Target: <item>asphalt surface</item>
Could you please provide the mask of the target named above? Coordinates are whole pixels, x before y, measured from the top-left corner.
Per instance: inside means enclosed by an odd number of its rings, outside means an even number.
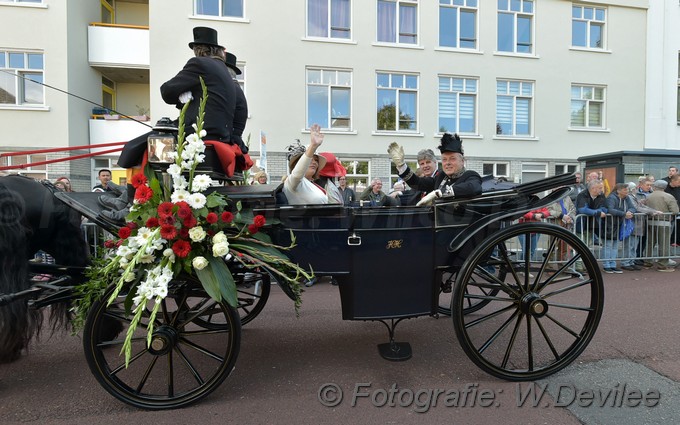
[[[387,329],[378,322],[342,321],[338,288],[323,282],[305,290],[300,317],[296,319],[292,302],[276,287],[263,313],[244,327],[240,354],[234,372],[215,392],[193,406],[171,411],[153,412],[139,410],[116,400],[100,387],[86,364],[80,337],[62,333],[42,337],[20,361],[0,366],[0,423],[80,424],[183,423],[223,424],[228,423],[255,424],[442,424],[679,424],[680,374],[678,319],[680,272],[664,273],[649,270],[605,276],[605,310],[598,331],[585,352],[570,367],[542,381],[519,384],[502,381],[480,371],[466,356],[458,344],[450,319],[423,317],[402,322],[397,329],[397,340],[411,343],[414,358],[404,362],[387,362],[378,355],[377,344],[387,342]],[[393,386],[403,393],[433,390],[452,390],[494,394],[493,402],[484,408],[483,403],[458,403],[458,407],[437,406],[377,406]],[[343,400],[335,407],[323,406],[318,394],[338,394],[332,389],[320,390],[329,383],[343,391]],[[370,393],[370,397],[358,397],[352,406],[353,394]]]

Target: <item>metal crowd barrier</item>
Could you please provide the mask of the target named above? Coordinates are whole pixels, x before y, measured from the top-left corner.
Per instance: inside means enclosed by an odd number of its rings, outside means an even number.
[[[86,221],[81,224],[81,228],[83,232],[83,235],[90,249],[90,254],[94,256],[98,255],[100,249],[103,249],[103,245],[105,240],[114,238],[114,236],[109,233],[98,226],[94,223]]]

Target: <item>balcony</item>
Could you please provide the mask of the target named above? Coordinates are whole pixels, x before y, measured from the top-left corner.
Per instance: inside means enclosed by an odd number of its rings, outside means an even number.
[[[88,57],[90,66],[98,70],[109,79],[121,83],[149,84],[150,49],[149,44],[149,27],[142,26],[94,23],[88,27]]]
[[[128,141],[151,130],[150,128],[130,119],[109,120],[107,119],[89,119],[89,128],[90,144],[96,145],[97,144]],[[115,146],[110,147],[92,148],[90,153],[96,153],[115,148]],[[118,156],[118,153],[108,154],[111,155]]]

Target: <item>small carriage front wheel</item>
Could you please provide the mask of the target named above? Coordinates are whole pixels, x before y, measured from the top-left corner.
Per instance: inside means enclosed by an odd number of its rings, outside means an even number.
[[[510,225],[489,237],[471,253],[463,265],[456,282],[452,301],[454,326],[458,340],[468,357],[484,371],[499,378],[518,381],[541,379],[566,367],[582,353],[594,335],[603,311],[604,293],[602,276],[596,261],[588,247],[572,233],[558,226],[539,223]],[[491,275],[484,270],[490,255],[497,259],[497,266],[504,272]],[[464,308],[472,300],[487,303],[475,313],[464,314]]]
[[[135,407],[157,410],[182,407],[202,399],[218,387],[232,371],[240,348],[241,327],[238,312],[224,302],[217,302],[211,299],[196,281],[171,281],[168,295],[162,302],[154,323],[154,330],[150,346],[146,343],[147,329],[153,301],[149,304],[132,338],[132,354],[127,368],[121,350],[132,316],[126,313],[126,293],[122,293],[107,307],[107,301],[114,288],[109,286],[100,301],[92,306],[85,327],[83,340],[86,359],[91,370],[98,382],[112,395],[122,401]],[[208,320],[216,320],[221,325],[207,329],[202,325]]]

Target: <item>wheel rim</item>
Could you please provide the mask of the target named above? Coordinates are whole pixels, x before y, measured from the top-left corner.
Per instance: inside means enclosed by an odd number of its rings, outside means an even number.
[[[584,244],[571,233],[557,226],[533,223],[508,227],[480,245],[465,262],[456,284],[453,305],[461,309],[469,299],[486,301],[485,305],[473,314],[454,314],[453,321],[457,336],[468,357],[482,369],[497,377],[513,380],[535,380],[549,375],[567,366],[582,352],[593,337],[601,316],[604,296],[601,273],[592,254]],[[483,259],[495,248],[506,274],[501,279],[488,279],[481,284],[477,276]],[[523,258],[517,236],[525,236],[527,250],[531,251],[531,234],[538,234],[538,256]],[[473,290],[496,289],[495,295],[472,295]]]
[[[86,358],[92,372],[103,387],[118,399],[133,406],[150,409],[176,408],[192,403],[206,396],[219,386],[232,370],[240,348],[240,325],[237,313],[225,303],[218,303],[208,297],[202,289],[192,287],[190,283],[173,284],[156,317],[150,347],[146,347],[146,330],[151,306],[147,306],[141,322],[133,334],[132,350],[129,366],[125,368],[125,358],[120,353],[131,319],[125,313],[125,294],[121,295],[110,306],[105,305],[112,291],[112,287],[102,296],[103,301],[93,306],[85,328],[84,342]],[[220,326],[214,329],[207,329],[201,325],[202,318],[209,314],[216,317],[221,313]],[[122,325],[122,331],[114,337],[107,329],[111,321]]]

